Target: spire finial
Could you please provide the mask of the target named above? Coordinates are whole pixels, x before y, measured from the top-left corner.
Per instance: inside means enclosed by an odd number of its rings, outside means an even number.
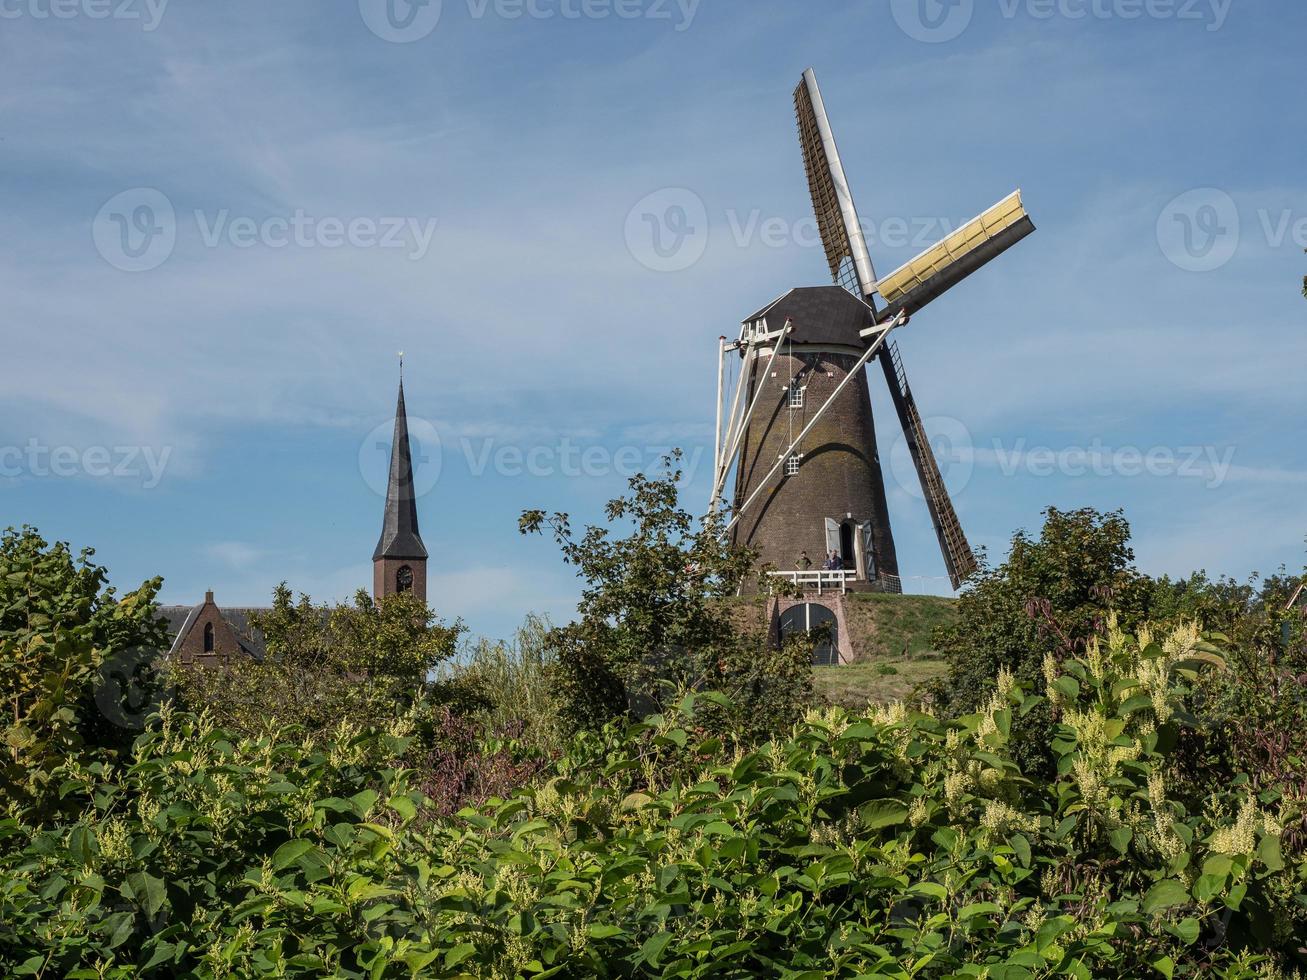
[[[399,376],[400,382],[402,385],[403,377],[403,367],[405,354],[402,350],[398,352],[399,364]]]

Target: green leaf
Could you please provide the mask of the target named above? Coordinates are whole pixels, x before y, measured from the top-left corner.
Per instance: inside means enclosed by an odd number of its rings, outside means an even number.
[[[1190,899],[1188,891],[1182,882],[1172,879],[1167,879],[1157,883],[1150,888],[1144,898],[1142,907],[1145,914],[1152,915],[1173,907],[1187,904]]]
[[[1200,934],[1200,926],[1196,919],[1190,917],[1186,917],[1169,930],[1185,943],[1191,945],[1196,942]]]
[[[1172,978],[1175,964],[1171,958],[1167,956],[1162,956],[1150,962],[1151,966],[1169,980]]]
[[[588,932],[591,938],[600,939],[606,939],[625,934],[625,930],[619,926],[608,924],[597,923],[590,925]]]
[[[639,957],[640,962],[647,962],[653,965],[658,966],[660,956],[672,938],[673,934],[670,930],[664,930],[652,936],[642,944]]]
[[[881,799],[864,804],[859,810],[859,816],[863,827],[870,830],[879,829],[903,823],[907,820],[909,809],[899,801],[891,799]]]
[[[1262,840],[1257,851],[1257,857],[1265,866],[1268,871],[1273,873],[1283,870],[1285,866],[1283,860],[1281,846],[1281,840],[1278,836],[1266,835]]]
[[[389,802],[390,807],[398,813],[406,822],[415,819],[417,811],[416,806],[411,799],[405,796],[397,796],[392,798]]]
[[[287,842],[278,847],[272,858],[272,866],[274,871],[282,870],[294,863],[305,854],[312,849],[314,845],[310,840],[296,839]]]
[[[126,884],[131,893],[132,897],[148,916],[153,917],[162,906],[166,898],[166,892],[163,880],[142,872],[138,872],[129,875],[126,880]]]
[[[948,891],[943,885],[932,881],[920,881],[912,885],[907,891],[907,895],[920,895],[940,901],[945,901],[948,897]]]
[[[1023,867],[1030,867],[1032,854],[1030,845],[1027,839],[1022,835],[1017,834],[1010,838],[1009,842]]]
[[[1227,908],[1238,911],[1243,900],[1246,896],[1248,886],[1246,882],[1241,882],[1232,888],[1225,898],[1224,903]]]
[[[72,857],[83,865],[90,864],[94,854],[94,845],[95,841],[94,832],[81,823],[74,827],[69,836],[68,850]]]
[[[476,947],[469,943],[460,943],[449,950],[445,955],[444,962],[446,969],[450,969],[457,965],[476,953]]]

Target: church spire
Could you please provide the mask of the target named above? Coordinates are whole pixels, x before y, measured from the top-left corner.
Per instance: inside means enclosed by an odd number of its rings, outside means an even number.
[[[413,591],[425,600],[425,566],[428,555],[419,531],[411,452],[402,377],[399,388],[382,531],[373,556],[374,568],[374,593],[378,598],[397,592]]]

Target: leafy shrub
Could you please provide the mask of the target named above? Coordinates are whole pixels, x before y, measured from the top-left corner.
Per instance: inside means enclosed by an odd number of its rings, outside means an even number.
[[[404,762],[414,770],[413,779],[426,800],[423,810],[426,816],[449,816],[470,803],[479,804],[491,798],[506,796],[527,785],[549,766],[549,758],[538,748],[524,741],[525,721],[509,721],[497,727],[474,715],[459,714],[444,706],[429,719],[430,731],[406,752]]]
[[[1047,657],[1036,696],[1003,672],[978,712],[947,722],[897,705],[860,718],[836,709],[810,712],[788,735],[754,748],[724,743],[700,724],[704,707],[721,707],[719,694],[693,697],[641,722],[578,735],[548,782],[430,825],[418,826],[419,802],[403,771],[388,763],[404,750],[402,729],[371,736],[342,733],[336,748],[230,738],[194,719],[164,715],[162,727],[141,737],[131,764],[119,772],[67,771],[67,792],[88,807],[85,819],[62,827],[0,823],[0,969],[17,976],[365,976],[1000,977],[1282,977],[1307,954],[1307,862],[1282,846],[1282,827],[1296,815],[1279,793],[1236,782],[1198,801],[1176,793],[1167,773],[1178,733],[1195,722],[1188,709],[1194,683],[1222,662],[1191,628],[1157,642],[1145,629],[1136,640],[1109,625],[1104,640],[1062,665]],[[1041,703],[1053,716],[1055,771],[1048,780],[1028,780],[1009,754],[1014,724]]]
[[[270,611],[252,616],[250,625],[263,633],[268,654],[261,662],[242,657],[217,665],[171,665],[171,674],[187,706],[209,712],[228,730],[252,735],[296,725],[311,733],[328,733],[343,721],[381,727],[413,705],[429,701],[431,673],[454,654],[463,625],[444,626],[422,600],[411,594],[395,594],[375,601],[363,590],[356,594],[354,603],[316,607],[307,595],[295,600],[284,583],[276,589]]]
[[[560,720],[570,730],[593,730],[628,713],[636,717],[661,711],[688,689],[725,691],[734,708],[704,722],[762,737],[790,726],[812,700],[810,649],[796,643],[775,651],[765,636],[743,635],[723,600],[736,594],[743,579],[753,570],[754,554],[727,544],[719,520],[712,518],[700,523],[679,506],[677,453],[665,460],[667,472],[654,480],[639,474],[628,482],[632,493],[609,502],[605,510],[606,525],[588,527],[579,540],[573,535],[568,514],[526,511],[519,525],[525,535],[550,529],[565,559],[585,582],[576,623],[552,631],[548,642],[557,652],[553,681]],[[615,538],[613,526],[625,524],[631,533]]]
[[[523,740],[544,751],[561,749],[562,736],[551,681],[559,658],[551,642],[552,626],[546,618],[532,615],[518,629],[511,643],[480,638],[457,661],[445,664],[437,674],[444,689],[458,691],[468,704],[468,713],[491,730],[517,730]]]
[[[9,808],[20,805],[57,806],[56,786],[51,784],[51,771],[69,758],[107,758],[124,745],[123,732],[112,723],[123,691],[104,682],[106,669],[119,666],[115,661],[129,660],[132,672],[164,646],[164,630],[153,603],[162,580],[153,579],[120,598],[107,585],[107,571],[91,561],[94,552],[88,548],[75,557],[66,543],[49,544],[31,527],[0,532],[0,701],[3,748],[0,752],[0,803]]]
[[[1083,653],[1091,638],[1101,635],[1109,610],[1115,609],[1130,623],[1142,621],[1150,582],[1133,568],[1129,524],[1120,512],[1104,513],[1087,508],[1068,512],[1048,507],[1040,536],[1036,539],[1021,531],[1014,534],[1008,559],[996,569],[984,568],[972,579],[958,600],[956,621],[936,631],[934,640],[949,664],[947,674],[932,686],[932,694],[944,710],[959,713],[973,711],[988,699],[999,671],[1009,671],[1024,685],[1038,684],[1045,656],[1052,655],[1059,660]],[[1021,719],[1014,737],[1014,754],[1030,775],[1047,775],[1054,761],[1048,751],[1052,721],[1046,707],[1039,707]]]

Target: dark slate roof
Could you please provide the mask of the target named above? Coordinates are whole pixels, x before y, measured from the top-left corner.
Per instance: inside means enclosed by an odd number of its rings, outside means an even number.
[[[792,320],[793,330],[789,340],[795,343],[828,344],[863,347],[866,343],[860,332],[875,325],[875,320],[870,306],[840,286],[796,287],[743,321],[747,324],[767,318],[769,332],[781,329],[787,319]]]
[[[223,618],[232,628],[246,653],[261,661],[266,654],[266,643],[263,634],[251,626],[251,613],[267,614],[272,611],[270,607],[243,607],[229,608],[220,606],[219,610]],[[204,602],[194,606],[161,606],[158,611],[167,623],[168,635],[174,642],[188,631],[191,623],[203,607]]]
[[[419,532],[411,454],[403,388],[401,379],[397,405],[386,502],[382,532],[373,556],[374,561],[385,558],[416,560],[426,559],[428,555]]]

